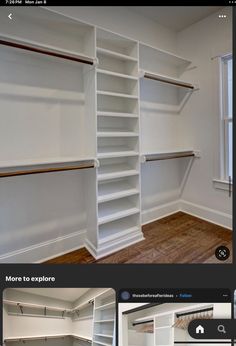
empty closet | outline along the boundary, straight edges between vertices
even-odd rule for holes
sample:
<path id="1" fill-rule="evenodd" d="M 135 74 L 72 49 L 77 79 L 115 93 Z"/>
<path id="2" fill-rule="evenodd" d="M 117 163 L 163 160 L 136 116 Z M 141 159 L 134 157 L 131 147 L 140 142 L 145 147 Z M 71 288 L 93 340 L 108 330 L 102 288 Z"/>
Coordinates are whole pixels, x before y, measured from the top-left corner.
<path id="1" fill-rule="evenodd" d="M 51 346 L 55 345 L 78 346 L 115 346 L 115 292 L 111 289 L 89 289 L 83 288 L 77 289 L 63 288 L 27 289 L 7 289 L 4 291 L 3 310 L 3 341 L 5 345 L 19 345 L 23 342 L 32 346 L 46 345 Z"/>
<path id="2" fill-rule="evenodd" d="M 205 158 L 198 140 L 198 133 L 194 133 L 195 121 L 191 115 L 196 110 L 199 98 L 205 90 L 204 82 L 202 91 L 198 62 L 202 60 L 188 46 L 189 39 L 180 39 L 179 44 L 186 57 L 131 38 L 95 25 L 85 23 L 50 9 L 28 7 L 24 9 L 16 8 L 14 14 L 17 19 L 9 25 L 8 10 L 3 8 L 0 15 L 0 101 L 1 107 L 0 148 L 0 262 L 40 262 L 85 247 L 96 260 L 143 240 L 142 225 L 172 213 L 182 210 L 204 218 L 215 215 L 213 210 L 200 208 L 201 203 L 195 204 L 182 199 L 187 187 L 189 195 L 195 195 L 190 187 L 201 184 L 197 179 Z M 219 192 L 214 200 L 216 211 L 216 222 L 230 227 L 230 215 L 226 209 L 221 213 L 222 200 L 228 198 L 227 192 Z M 205 114 L 201 113 L 198 118 L 204 118 Z M 196 185 L 192 182 L 195 176 Z"/>
<path id="3" fill-rule="evenodd" d="M 121 324 L 119 328 L 119 345 L 138 346 L 151 346 L 155 345 L 160 346 L 170 346 L 175 344 L 186 345 L 194 344 L 194 340 L 188 333 L 188 326 L 190 322 L 195 319 L 229 318 L 231 318 L 231 310 L 230 303 L 164 303 L 160 304 L 139 304 L 140 306 L 135 309 L 125 309 L 125 303 L 120 312 L 122 309 L 122 315 L 119 320 Z M 202 340 L 200 344 L 204 345 L 204 340 Z M 213 346 L 216 340 L 211 342 Z M 133 304 L 126 304 L 130 306 Z"/>

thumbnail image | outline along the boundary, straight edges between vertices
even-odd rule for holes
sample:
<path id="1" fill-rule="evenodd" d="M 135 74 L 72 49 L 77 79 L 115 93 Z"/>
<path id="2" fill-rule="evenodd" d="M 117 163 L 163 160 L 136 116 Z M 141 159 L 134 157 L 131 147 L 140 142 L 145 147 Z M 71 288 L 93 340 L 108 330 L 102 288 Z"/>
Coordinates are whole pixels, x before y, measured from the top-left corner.
<path id="1" fill-rule="evenodd" d="M 188 326 L 191 321 L 198 319 L 231 318 L 231 303 L 152 303 L 148 304 L 144 303 L 119 303 L 119 346 L 154 346 L 173 345 L 177 344 L 182 346 L 186 345 L 211 343 L 211 340 L 197 340 L 191 337 L 188 332 Z M 204 333 L 203 327 L 199 326 L 199 333 Z M 221 346 L 227 343 L 223 340 L 220 340 Z M 212 345 L 213 345 L 216 340 L 212 340 Z"/>
<path id="2" fill-rule="evenodd" d="M 17 346 L 22 345 L 22 342 L 30 346 L 100 346 L 104 345 L 111 346 L 115 346 L 115 329 L 116 301 L 114 289 L 94 288 L 7 288 L 3 293 L 3 345 Z"/>

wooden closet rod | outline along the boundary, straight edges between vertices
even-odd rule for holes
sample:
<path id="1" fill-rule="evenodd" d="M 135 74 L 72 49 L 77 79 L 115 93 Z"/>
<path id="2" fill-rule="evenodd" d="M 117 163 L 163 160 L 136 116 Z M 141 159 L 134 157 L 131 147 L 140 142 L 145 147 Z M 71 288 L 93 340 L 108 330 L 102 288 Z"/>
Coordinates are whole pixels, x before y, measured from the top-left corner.
<path id="1" fill-rule="evenodd" d="M 31 51 L 37 53 L 51 56 L 64 59 L 73 61 L 86 64 L 92 65 L 94 64 L 94 60 L 92 58 L 80 56 L 79 55 L 77 56 L 61 53 L 57 51 L 52 51 L 45 49 L 32 46 L 26 44 L 20 43 L 14 41 L 10 41 L 2 39 L 0 39 L 0 44 L 3 45 L 7 46 L 24 50 Z"/>
<path id="2" fill-rule="evenodd" d="M 165 160 L 178 158 L 187 157 L 193 157 L 196 155 L 193 153 L 188 153 L 190 154 L 184 153 L 186 154 L 182 153 L 184 154 L 177 154 L 171 155 L 173 154 L 168 155 L 168 154 L 165 156 L 149 157 L 147 156 L 145 161 L 147 162 L 148 161 L 154 161 Z"/>
<path id="3" fill-rule="evenodd" d="M 93 164 L 79 164 L 81 165 L 73 166 L 66 166 L 62 167 L 46 168 L 37 169 L 25 170 L 21 170 L 17 171 L 7 172 L 0 173 L 0 178 L 7 177 L 17 176 L 28 175 L 46 173 L 50 173 L 54 172 L 67 171 L 84 169 L 93 168 L 96 166 Z"/>
<path id="4" fill-rule="evenodd" d="M 194 88 L 194 86 L 192 84 L 184 82 L 180 82 L 174 79 L 169 78 L 164 76 L 156 75 L 148 72 L 144 72 L 144 78 L 146 78 L 162 82 L 170 84 L 181 87 L 188 88 L 193 90 Z"/>

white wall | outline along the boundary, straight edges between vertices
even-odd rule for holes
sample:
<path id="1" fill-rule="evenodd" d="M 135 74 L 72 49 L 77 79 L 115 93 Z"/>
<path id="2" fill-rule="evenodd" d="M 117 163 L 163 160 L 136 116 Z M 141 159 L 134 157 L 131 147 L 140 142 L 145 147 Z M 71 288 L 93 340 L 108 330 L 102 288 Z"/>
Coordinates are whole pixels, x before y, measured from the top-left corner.
<path id="1" fill-rule="evenodd" d="M 59 7 L 55 6 L 50 8 L 51 10 L 59 12 L 88 23 L 99 26 L 103 28 L 131 38 L 137 40 L 142 41 L 148 44 L 160 47 L 161 48 L 175 52 L 176 48 L 176 34 L 171 30 L 131 10 L 124 6 L 95 6 Z"/>
<path id="2" fill-rule="evenodd" d="M 177 35 L 178 49 L 179 53 L 188 56 L 197 67 L 190 72 L 186 73 L 186 77 L 191 78 L 195 83 L 199 83 L 200 89 L 193 94 L 185 106 L 181 114 L 181 120 L 179 124 L 179 130 L 182 134 L 183 143 L 201 151 L 201 159 L 195 160 L 185 187 L 182 197 L 183 200 L 196 204 L 204 208 L 209 208 L 213 209 L 217 212 L 226 214 L 230 217 L 232 210 L 232 198 L 228 198 L 228 191 L 216 190 L 213 185 L 213 178 L 217 178 L 215 169 L 216 165 L 216 160 L 219 153 L 219 115 L 217 112 L 218 101 L 217 94 L 217 89 L 214 84 L 214 62 L 210 59 L 219 54 L 232 51 L 232 19 L 231 8 L 227 7 L 223 12 L 227 15 L 227 19 L 222 19 L 218 18 L 218 13 L 212 15 L 182 31 Z M 231 226 L 229 221 L 227 226 Z"/>
<path id="3" fill-rule="evenodd" d="M 35 317 L 16 315 L 7 315 L 7 319 L 3 319 L 4 333 L 5 331 L 4 337 L 32 336 L 41 335 L 64 334 L 71 333 L 71 317 L 66 317 L 65 319 L 53 318 L 48 318 L 36 316 Z M 9 289 L 4 292 L 4 298 L 6 299 L 26 302 L 45 305 L 58 306 L 65 308 L 70 308 L 70 303 L 55 299 L 41 296 L 35 294 L 31 294 L 17 291 L 12 289 Z M 40 312 L 37 311 L 36 314 Z M 42 315 L 44 313 L 42 310 Z"/>
<path id="4" fill-rule="evenodd" d="M 70 316 L 65 314 L 65 318 L 64 319 L 52 317 L 48 318 L 43 316 L 36 316 L 38 314 L 43 315 L 45 311 L 40 312 L 36 309 L 30 311 L 36 315 L 35 317 L 27 316 L 28 311 L 27 308 L 23 308 L 25 311 L 25 315 L 14 316 L 7 313 L 7 311 L 16 312 L 15 308 L 4 305 L 3 314 L 3 331 L 4 338 L 11 337 L 46 335 L 63 334 L 74 334 L 92 339 L 93 327 L 93 311 L 91 310 L 90 318 L 74 321 Z M 43 296 L 37 294 L 37 289 L 35 289 L 35 294 L 20 291 L 12 289 L 6 289 L 3 294 L 5 299 L 29 303 L 49 306 L 60 307 L 67 309 L 74 307 L 93 298 L 100 293 L 105 291 L 104 289 L 96 288 L 91 288 L 74 302 L 70 302 Z M 60 316 L 60 312 L 54 312 L 54 315 Z M 77 316 L 74 317 L 76 320 Z"/>

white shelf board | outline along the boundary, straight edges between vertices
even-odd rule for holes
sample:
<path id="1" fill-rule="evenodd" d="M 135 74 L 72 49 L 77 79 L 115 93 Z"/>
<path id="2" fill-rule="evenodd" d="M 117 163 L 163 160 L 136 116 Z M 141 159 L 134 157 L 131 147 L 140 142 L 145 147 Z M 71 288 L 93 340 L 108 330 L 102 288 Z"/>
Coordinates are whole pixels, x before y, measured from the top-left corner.
<path id="1" fill-rule="evenodd" d="M 148 49 L 153 50 L 154 54 L 156 54 L 160 56 L 160 59 L 166 61 L 166 62 L 178 67 L 182 65 L 188 65 L 192 62 L 191 61 L 181 56 L 176 54 L 159 48 L 149 45 L 145 44 L 140 42 L 140 49 L 144 48 Z"/>
<path id="2" fill-rule="evenodd" d="M 163 82 L 168 84 L 171 86 L 176 87 L 180 87 L 189 88 L 192 90 L 196 89 L 195 88 L 193 84 L 184 80 L 177 78 L 171 77 L 173 76 L 165 75 L 161 74 L 150 71 L 144 70 L 145 71 L 140 71 L 140 74 L 144 79 L 149 78 L 147 79 L 153 80 L 157 79 L 157 82 Z"/>
<path id="3" fill-rule="evenodd" d="M 105 320 L 95 320 L 94 323 L 114 323 L 115 321 L 115 319 L 109 319 Z"/>
<path id="4" fill-rule="evenodd" d="M 75 334 L 71 334 L 70 336 L 77 339 L 81 339 L 86 340 L 90 342 L 92 342 L 92 337 L 88 336 L 86 336 Z"/>
<path id="5" fill-rule="evenodd" d="M 138 118 L 138 115 L 137 114 L 129 113 L 115 112 L 99 111 L 97 112 L 97 116 L 115 117 L 119 117 L 132 118 Z"/>
<path id="6" fill-rule="evenodd" d="M 117 178 L 132 176 L 140 174 L 139 173 L 139 171 L 128 166 L 129 165 L 121 164 L 110 164 L 112 165 L 107 165 L 99 167 L 98 170 L 98 181 L 102 181 L 110 179 Z"/>
<path id="7" fill-rule="evenodd" d="M 41 309 L 45 309 L 45 308 L 49 310 L 55 311 L 59 311 L 63 312 L 63 311 L 67 312 L 71 312 L 71 309 L 64 308 L 60 307 L 51 306 L 38 304 L 27 303 L 25 302 L 15 301 L 4 299 L 3 302 L 6 305 L 17 306 L 33 308 Z"/>
<path id="8" fill-rule="evenodd" d="M 114 307 L 115 307 L 115 303 L 117 302 L 113 301 L 102 305 L 95 308 L 95 310 L 105 310 L 110 309 Z"/>
<path id="9" fill-rule="evenodd" d="M 137 59 L 133 57 L 123 54 L 119 53 L 115 51 L 99 47 L 97 47 L 97 52 L 103 55 L 110 56 L 116 58 L 120 60 L 128 61 L 132 61 L 137 62 Z"/>
<path id="10" fill-rule="evenodd" d="M 126 236 L 131 233 L 138 231 L 139 231 L 139 227 L 137 224 L 131 225 L 131 221 L 127 221 L 127 218 L 123 218 L 125 219 L 118 220 L 114 227 L 114 222 L 112 225 L 108 223 L 99 227 L 99 243 L 100 245 L 110 241 L 113 241 L 118 238 L 122 238 L 122 236 Z"/>
<path id="11" fill-rule="evenodd" d="M 131 75 L 115 72 L 109 70 L 101 69 L 97 69 L 97 73 L 105 75 L 109 75 L 110 76 L 122 78 L 126 79 L 135 80 L 137 81 L 138 79 L 139 78 Z"/>
<path id="12" fill-rule="evenodd" d="M 97 134 L 98 137 L 131 137 L 138 137 L 139 135 L 138 133 L 130 131 L 122 130 L 124 129 L 116 130 L 108 129 L 104 129 L 97 132 Z"/>
<path id="13" fill-rule="evenodd" d="M 139 193 L 139 190 L 128 185 L 128 184 L 121 181 L 116 181 L 103 184 L 105 183 L 99 185 L 98 192 L 98 203 L 106 202 L 107 201 L 129 196 L 134 195 Z"/>
<path id="14" fill-rule="evenodd" d="M 100 334 L 96 333 L 93 335 L 106 338 L 113 338 L 113 335 L 104 334 Z"/>
<path id="15" fill-rule="evenodd" d="M 28 340 L 47 339 L 54 339 L 58 338 L 71 337 L 77 339 L 87 340 L 88 342 L 92 342 L 92 338 L 90 337 L 73 334 L 55 334 L 51 335 L 51 334 L 49 335 L 39 335 L 29 336 L 25 336 L 9 337 L 4 339 L 5 342 L 12 342 L 22 340 Z"/>
<path id="16" fill-rule="evenodd" d="M 0 39 L 6 41 L 8 41 L 14 44 L 23 45 L 29 46 L 37 49 L 52 52 L 56 54 L 60 54 L 74 58 L 80 58 L 88 61 L 93 65 L 95 61 L 95 57 L 90 57 L 81 53 L 56 47 L 52 45 L 47 45 L 39 43 L 35 41 L 23 39 L 19 38 L 21 37 L 10 35 L 6 35 L 0 34 Z M 13 48 L 16 49 L 18 48 Z"/>
<path id="17" fill-rule="evenodd" d="M 126 147 L 122 146 L 111 146 L 107 147 L 98 147 L 98 152 L 97 157 L 101 159 L 102 158 L 122 157 L 135 156 L 139 156 L 139 153 Z"/>
<path id="18" fill-rule="evenodd" d="M 155 327 L 156 330 L 163 329 L 168 329 L 172 328 L 172 325 L 167 325 L 165 326 Z"/>
<path id="19" fill-rule="evenodd" d="M 74 321 L 78 321 L 82 320 L 93 319 L 93 315 L 89 315 L 81 317 L 79 317 L 72 320 Z"/>
<path id="20" fill-rule="evenodd" d="M 124 199 L 120 200 L 121 199 L 106 203 L 99 206 L 98 217 L 98 224 L 101 225 L 115 220 L 120 219 L 133 214 L 139 213 L 140 209 L 135 206 L 128 200 Z"/>
<path id="21" fill-rule="evenodd" d="M 12 342 L 22 340 L 33 340 L 49 338 L 58 338 L 70 336 L 69 334 L 55 334 L 51 335 L 40 335 L 28 336 L 24 336 L 8 337 L 3 340 L 6 342 Z"/>
<path id="22" fill-rule="evenodd" d="M 93 341 L 96 345 L 97 344 L 105 346 L 112 346 L 112 344 L 107 343 L 95 340 Z"/>
<path id="23" fill-rule="evenodd" d="M 97 91 L 97 95 L 104 96 L 109 96 L 123 98 L 134 99 L 138 99 L 138 96 L 136 95 L 121 93 L 107 91 L 103 91 L 99 90 Z"/>

